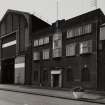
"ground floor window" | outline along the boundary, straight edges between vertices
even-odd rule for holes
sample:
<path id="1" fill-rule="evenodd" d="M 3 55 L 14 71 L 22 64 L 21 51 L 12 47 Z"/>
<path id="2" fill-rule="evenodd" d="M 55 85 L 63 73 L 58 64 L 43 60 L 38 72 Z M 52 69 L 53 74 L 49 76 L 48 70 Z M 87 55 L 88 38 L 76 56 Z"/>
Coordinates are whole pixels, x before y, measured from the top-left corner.
<path id="1" fill-rule="evenodd" d="M 34 71 L 34 81 L 38 81 L 38 71 Z"/>
<path id="2" fill-rule="evenodd" d="M 67 78 L 66 79 L 68 82 L 73 80 L 73 77 L 72 68 L 67 68 L 66 75 Z"/>
<path id="3" fill-rule="evenodd" d="M 48 72 L 49 71 L 45 70 L 43 72 L 43 81 L 47 81 L 48 79 Z"/>
<path id="4" fill-rule="evenodd" d="M 88 70 L 87 66 L 84 66 L 82 70 L 81 71 L 81 81 L 86 82 L 84 81 L 89 81 L 90 80 L 90 76 L 89 69 Z"/>

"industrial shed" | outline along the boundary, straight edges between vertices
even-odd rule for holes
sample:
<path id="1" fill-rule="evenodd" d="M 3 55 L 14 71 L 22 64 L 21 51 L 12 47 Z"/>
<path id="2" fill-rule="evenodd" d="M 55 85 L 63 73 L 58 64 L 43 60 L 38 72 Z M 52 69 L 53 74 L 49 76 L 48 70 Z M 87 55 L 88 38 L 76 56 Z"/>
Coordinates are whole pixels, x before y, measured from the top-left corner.
<path id="1" fill-rule="evenodd" d="M 31 84 L 31 55 L 31 45 L 32 47 L 31 39 L 32 41 L 31 35 L 32 33 L 37 31 L 46 27 L 49 27 L 50 25 L 37 17 L 33 15 L 26 12 L 19 11 L 13 10 L 7 10 L 7 11 L 0 22 L 0 64 L 1 68 L 0 73 L 0 77 L 1 83 L 12 84 Z"/>

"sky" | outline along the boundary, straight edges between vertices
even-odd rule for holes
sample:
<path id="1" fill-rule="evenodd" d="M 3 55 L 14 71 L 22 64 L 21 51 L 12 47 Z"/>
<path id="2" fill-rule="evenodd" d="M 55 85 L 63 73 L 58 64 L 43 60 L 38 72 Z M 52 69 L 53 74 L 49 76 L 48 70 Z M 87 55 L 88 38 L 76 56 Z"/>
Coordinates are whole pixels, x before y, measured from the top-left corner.
<path id="1" fill-rule="evenodd" d="M 35 15 L 36 16 L 51 24 L 52 23 L 56 21 L 57 19 L 57 0 L 0 0 L 0 21 L 1 19 L 7 10 L 8 9 L 12 9 L 22 11 L 28 12 Z M 58 0 L 58 19 L 69 19 L 73 17 L 77 16 L 92 10 L 96 9 L 95 3 L 94 1 L 96 0 Z M 97 8 L 101 8 L 101 9 L 105 15 L 105 0 L 97 0 Z"/>

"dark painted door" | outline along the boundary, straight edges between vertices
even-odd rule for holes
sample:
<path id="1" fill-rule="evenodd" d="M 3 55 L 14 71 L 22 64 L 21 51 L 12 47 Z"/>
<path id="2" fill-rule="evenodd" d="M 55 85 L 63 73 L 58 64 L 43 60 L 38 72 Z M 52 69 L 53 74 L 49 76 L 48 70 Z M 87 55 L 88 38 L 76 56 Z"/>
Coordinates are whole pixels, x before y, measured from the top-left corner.
<path id="1" fill-rule="evenodd" d="M 53 77 L 53 87 L 59 87 L 59 74 L 54 74 Z"/>

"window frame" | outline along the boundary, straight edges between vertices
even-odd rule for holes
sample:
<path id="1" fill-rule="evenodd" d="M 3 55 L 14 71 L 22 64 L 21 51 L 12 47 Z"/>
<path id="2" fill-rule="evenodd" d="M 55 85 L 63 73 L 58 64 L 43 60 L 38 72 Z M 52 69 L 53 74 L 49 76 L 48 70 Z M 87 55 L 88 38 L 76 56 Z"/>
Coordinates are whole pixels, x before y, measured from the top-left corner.
<path id="1" fill-rule="evenodd" d="M 66 47 L 66 55 L 67 57 L 71 56 L 75 56 L 76 54 L 76 43 L 69 43 L 71 44 L 67 44 Z M 71 52 L 72 50 L 72 54 Z"/>
<path id="2" fill-rule="evenodd" d="M 33 54 L 33 60 L 36 61 L 40 60 L 40 52 L 36 51 L 34 51 Z M 35 56 L 35 54 L 36 54 L 36 55 Z M 37 58 L 37 56 L 38 56 L 38 57 Z M 36 58 L 36 59 L 35 60 L 35 58 Z"/>
<path id="3" fill-rule="evenodd" d="M 42 38 L 40 38 L 38 42 L 39 47 L 40 46 L 44 44 L 44 39 Z"/>
<path id="4" fill-rule="evenodd" d="M 48 44 L 49 42 L 49 36 L 47 36 L 43 38 L 43 44 Z"/>
<path id="5" fill-rule="evenodd" d="M 34 40 L 34 47 L 37 47 L 39 44 L 38 40 Z"/>
<path id="6" fill-rule="evenodd" d="M 89 54 L 89 53 L 92 53 L 92 47 L 94 46 L 92 45 L 92 40 L 86 40 L 86 41 L 83 41 L 79 43 L 79 52 L 81 56 L 82 54 Z M 86 44 L 85 46 L 84 44 Z M 86 49 L 86 50 L 83 49 Z M 86 50 L 88 50 L 86 51 Z"/>
<path id="7" fill-rule="evenodd" d="M 67 29 L 67 33 L 66 37 L 67 39 L 79 36 L 91 33 L 92 31 L 92 24 L 91 23 L 87 24 L 81 25 L 77 27 L 73 27 L 70 29 L 71 28 Z"/>
<path id="8" fill-rule="evenodd" d="M 49 48 L 47 49 L 43 49 L 43 60 L 47 60 L 50 59 L 50 49 Z M 48 54 L 46 58 L 46 52 Z"/>
<path id="9" fill-rule="evenodd" d="M 56 33 L 53 35 L 53 58 L 60 57 L 62 56 L 62 32 L 58 32 L 58 33 Z M 56 43 L 58 43 L 56 44 Z M 57 45 L 57 46 L 56 45 Z"/>

